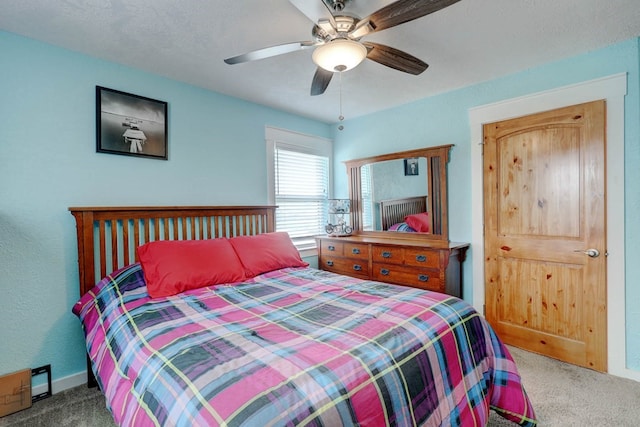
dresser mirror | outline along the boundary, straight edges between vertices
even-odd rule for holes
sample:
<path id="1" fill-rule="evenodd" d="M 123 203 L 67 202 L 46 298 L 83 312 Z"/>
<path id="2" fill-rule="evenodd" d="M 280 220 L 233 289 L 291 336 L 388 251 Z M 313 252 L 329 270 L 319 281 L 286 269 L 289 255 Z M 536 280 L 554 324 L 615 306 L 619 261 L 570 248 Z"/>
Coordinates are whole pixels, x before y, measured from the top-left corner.
<path id="1" fill-rule="evenodd" d="M 351 201 L 351 220 L 354 231 L 358 234 L 383 237 L 390 234 L 409 239 L 428 239 L 437 242 L 448 242 L 447 199 L 447 166 L 451 145 L 443 145 L 345 161 L 349 180 L 349 193 Z M 428 232 L 410 230 L 404 220 L 406 216 L 425 212 L 429 215 L 418 215 L 420 219 L 428 218 Z"/>

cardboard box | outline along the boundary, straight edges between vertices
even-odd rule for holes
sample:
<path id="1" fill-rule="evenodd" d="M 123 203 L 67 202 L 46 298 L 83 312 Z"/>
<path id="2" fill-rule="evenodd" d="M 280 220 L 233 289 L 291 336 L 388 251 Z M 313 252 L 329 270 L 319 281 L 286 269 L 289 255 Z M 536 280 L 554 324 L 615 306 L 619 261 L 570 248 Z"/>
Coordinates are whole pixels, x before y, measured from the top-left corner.
<path id="1" fill-rule="evenodd" d="M 32 377 L 31 368 L 2 376 L 0 376 L 0 417 L 2 417 L 27 408 L 31 407 L 32 402 L 31 391 L 31 379 Z"/>

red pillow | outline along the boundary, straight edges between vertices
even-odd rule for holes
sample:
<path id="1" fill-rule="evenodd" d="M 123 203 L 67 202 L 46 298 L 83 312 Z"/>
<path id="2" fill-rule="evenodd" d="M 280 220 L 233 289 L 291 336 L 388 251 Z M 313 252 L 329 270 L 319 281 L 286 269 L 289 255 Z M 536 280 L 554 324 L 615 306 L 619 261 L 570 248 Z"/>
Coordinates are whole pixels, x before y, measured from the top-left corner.
<path id="1" fill-rule="evenodd" d="M 138 257 L 142 267 L 149 295 L 154 298 L 174 295 L 188 290 L 216 284 L 238 282 L 245 279 L 243 267 L 228 239 L 224 238 L 202 240 L 164 241 L 149 242 L 137 248 Z"/>
<path id="2" fill-rule="evenodd" d="M 292 267 L 306 267 L 310 265 L 302 260 L 298 251 L 291 240 L 287 232 L 273 232 L 251 236 L 240 236 L 229 239 L 244 267 L 246 276 L 251 277 L 267 272 L 283 268 Z"/>
<path id="3" fill-rule="evenodd" d="M 422 213 L 405 216 L 405 222 L 412 228 L 418 232 L 426 232 L 426 233 L 430 232 L 430 220 L 428 212 Z"/>

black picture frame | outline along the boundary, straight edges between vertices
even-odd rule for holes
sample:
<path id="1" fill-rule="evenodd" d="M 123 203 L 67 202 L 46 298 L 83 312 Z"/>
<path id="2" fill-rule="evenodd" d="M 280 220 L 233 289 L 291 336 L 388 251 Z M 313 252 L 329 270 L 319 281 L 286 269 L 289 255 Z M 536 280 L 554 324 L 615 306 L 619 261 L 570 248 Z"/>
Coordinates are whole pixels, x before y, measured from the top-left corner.
<path id="1" fill-rule="evenodd" d="M 167 102 L 103 87 L 96 85 L 96 152 L 156 159 L 168 160 L 167 118 Z"/>
<path id="2" fill-rule="evenodd" d="M 404 159 L 404 175 L 407 176 L 415 176 L 419 175 L 419 171 L 418 158 L 406 158 L 408 159 Z"/>

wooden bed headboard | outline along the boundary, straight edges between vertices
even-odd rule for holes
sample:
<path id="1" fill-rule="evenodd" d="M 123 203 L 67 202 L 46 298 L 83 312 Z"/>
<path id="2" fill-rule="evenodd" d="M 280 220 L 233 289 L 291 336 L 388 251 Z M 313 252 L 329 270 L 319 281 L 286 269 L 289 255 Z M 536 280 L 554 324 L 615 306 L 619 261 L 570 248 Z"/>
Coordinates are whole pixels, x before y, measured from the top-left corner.
<path id="1" fill-rule="evenodd" d="M 171 207 L 156 206 L 158 207 L 69 207 L 70 211 L 76 219 L 80 289 L 80 295 L 84 295 L 101 279 L 113 271 L 137 261 L 137 247 L 147 242 L 161 240 L 191 240 L 261 234 L 275 231 L 275 206 L 205 206 Z"/>
<path id="2" fill-rule="evenodd" d="M 419 196 L 413 197 L 386 200 L 380 201 L 380 210 L 381 226 L 383 231 L 388 230 L 392 225 L 403 222 L 406 215 L 421 213 L 427 211 L 427 196 Z"/>

